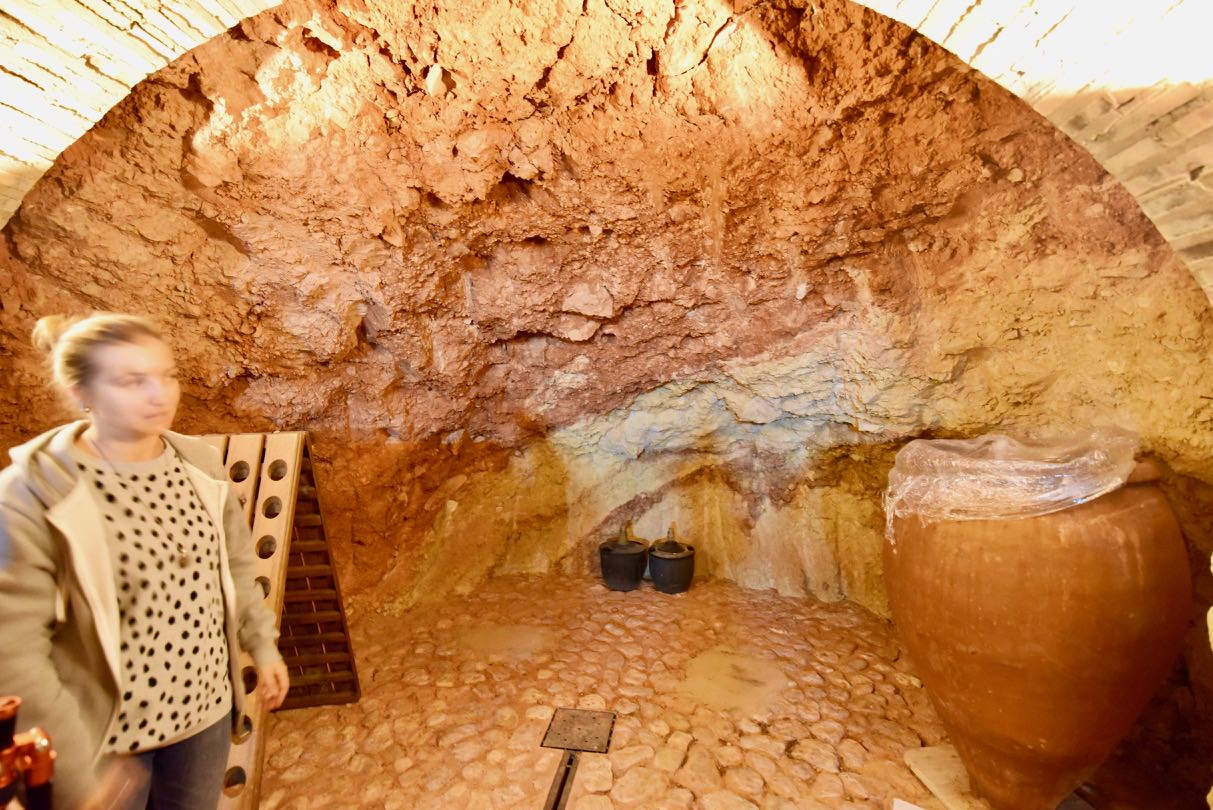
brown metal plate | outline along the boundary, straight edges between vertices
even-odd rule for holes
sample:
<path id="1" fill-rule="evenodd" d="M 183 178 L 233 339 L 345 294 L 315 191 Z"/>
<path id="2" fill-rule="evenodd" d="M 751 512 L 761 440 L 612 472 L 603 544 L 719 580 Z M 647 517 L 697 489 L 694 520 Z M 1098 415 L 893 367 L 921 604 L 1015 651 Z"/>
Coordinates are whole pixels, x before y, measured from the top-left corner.
<path id="1" fill-rule="evenodd" d="M 559 708 L 555 711 L 541 745 L 545 747 L 588 752 L 604 753 L 608 751 L 616 715 L 614 712 Z"/>

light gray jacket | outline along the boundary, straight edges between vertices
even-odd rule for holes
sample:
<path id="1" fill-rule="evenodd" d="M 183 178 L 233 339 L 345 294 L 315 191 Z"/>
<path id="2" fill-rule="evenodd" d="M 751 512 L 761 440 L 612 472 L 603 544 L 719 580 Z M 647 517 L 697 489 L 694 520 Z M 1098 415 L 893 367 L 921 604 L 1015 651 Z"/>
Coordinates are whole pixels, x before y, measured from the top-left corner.
<path id="1" fill-rule="evenodd" d="M 56 807 L 73 808 L 85 800 L 93 786 L 103 744 L 118 716 L 121 695 L 119 614 L 114 575 L 101 513 L 68 452 L 87 422 L 81 421 L 55 428 L 10 451 L 12 464 L 0 472 L 0 692 L 22 698 L 18 721 L 21 729 L 39 725 L 48 731 L 57 754 L 54 785 Z M 232 495 L 217 450 L 200 439 L 169 432 L 162 437 L 180 456 L 203 505 L 224 535 L 219 550 L 232 690 L 238 714 L 243 708 L 244 690 L 239 668 L 238 646 L 249 651 L 258 669 L 278 659 L 275 618 L 262 602 L 262 591 L 255 581 L 255 559 L 248 527 L 237 498 Z"/>

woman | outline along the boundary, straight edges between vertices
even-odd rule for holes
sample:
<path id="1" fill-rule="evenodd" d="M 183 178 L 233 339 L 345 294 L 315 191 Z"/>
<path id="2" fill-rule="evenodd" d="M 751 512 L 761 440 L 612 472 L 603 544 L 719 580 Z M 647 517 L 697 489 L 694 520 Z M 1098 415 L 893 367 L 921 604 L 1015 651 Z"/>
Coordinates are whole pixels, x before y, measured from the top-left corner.
<path id="1" fill-rule="evenodd" d="M 12 463 L 0 476 L 0 693 L 20 696 L 22 726 L 42 725 L 51 735 L 56 751 L 55 807 L 174 808 L 212 810 L 218 802 L 234 716 L 243 706 L 236 645 L 246 648 L 255 660 L 261 697 L 271 709 L 281 704 L 288 687 L 287 671 L 277 650 L 274 617 L 262 604 L 248 528 L 215 450 L 204 442 L 169 431 L 181 393 L 170 349 L 152 323 L 138 317 L 103 313 L 79 320 L 42 318 L 34 331 L 34 344 L 49 356 L 55 382 L 86 418 L 51 430 L 11 451 Z"/>

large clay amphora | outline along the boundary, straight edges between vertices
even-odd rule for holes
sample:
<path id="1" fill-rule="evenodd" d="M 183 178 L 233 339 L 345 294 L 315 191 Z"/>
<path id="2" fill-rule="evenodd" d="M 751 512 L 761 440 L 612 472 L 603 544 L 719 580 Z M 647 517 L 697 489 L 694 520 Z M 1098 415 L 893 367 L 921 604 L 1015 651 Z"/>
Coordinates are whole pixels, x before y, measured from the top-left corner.
<path id="1" fill-rule="evenodd" d="M 893 540 L 884 544 L 884 566 L 894 622 L 978 794 L 1001 810 L 1052 810 L 1102 762 L 1125 735 L 1174 664 L 1191 615 L 1191 579 L 1184 544 L 1175 518 L 1158 486 L 1148 481 L 1130 484 L 1081 505 L 1037 517 L 1000 520 L 943 520 L 928 522 L 914 513 L 893 519 Z"/>

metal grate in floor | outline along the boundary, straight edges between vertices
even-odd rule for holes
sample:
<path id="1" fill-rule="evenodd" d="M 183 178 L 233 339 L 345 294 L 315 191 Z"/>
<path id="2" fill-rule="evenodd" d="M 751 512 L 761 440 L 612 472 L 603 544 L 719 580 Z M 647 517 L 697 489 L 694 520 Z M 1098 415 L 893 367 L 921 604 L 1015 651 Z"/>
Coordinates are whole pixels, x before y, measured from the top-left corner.
<path id="1" fill-rule="evenodd" d="M 581 752 L 608 753 L 616 716 L 614 712 L 557 708 L 554 713 L 542 743 L 543 747 L 563 749 L 565 753 L 559 764 L 543 810 L 563 810 L 570 795 Z"/>
<path id="2" fill-rule="evenodd" d="M 542 743 L 543 747 L 598 753 L 604 753 L 608 751 L 616 716 L 615 712 L 557 708 L 554 713 Z"/>

